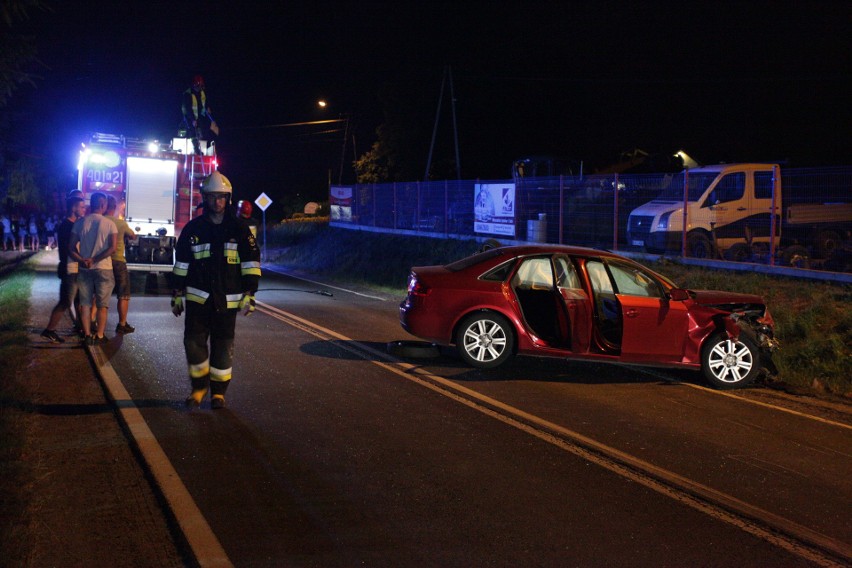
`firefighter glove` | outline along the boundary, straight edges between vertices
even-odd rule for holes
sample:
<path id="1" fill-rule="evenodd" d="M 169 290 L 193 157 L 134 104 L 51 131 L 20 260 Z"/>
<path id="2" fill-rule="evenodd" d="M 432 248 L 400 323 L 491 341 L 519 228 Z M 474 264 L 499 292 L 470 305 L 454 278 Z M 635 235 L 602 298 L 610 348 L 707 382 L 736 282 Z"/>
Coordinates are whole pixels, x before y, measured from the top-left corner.
<path id="1" fill-rule="evenodd" d="M 181 296 L 176 296 L 172 298 L 171 303 L 172 311 L 177 318 L 184 312 L 183 297 Z"/>
<path id="2" fill-rule="evenodd" d="M 255 299 L 253 294 L 249 293 L 245 293 L 240 303 L 239 309 L 243 311 L 243 315 L 247 316 L 254 312 L 256 308 L 256 304 Z"/>

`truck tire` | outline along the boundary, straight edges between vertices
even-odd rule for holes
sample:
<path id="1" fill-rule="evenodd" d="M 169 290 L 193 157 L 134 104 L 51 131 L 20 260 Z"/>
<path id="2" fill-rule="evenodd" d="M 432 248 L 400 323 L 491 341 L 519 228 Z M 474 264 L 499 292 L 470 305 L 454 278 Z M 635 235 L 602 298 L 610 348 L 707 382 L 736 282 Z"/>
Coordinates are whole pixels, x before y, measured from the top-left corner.
<path id="1" fill-rule="evenodd" d="M 825 230 L 818 233 L 815 240 L 815 244 L 816 250 L 820 258 L 825 259 L 831 259 L 841 244 L 841 240 L 840 236 L 837 232 L 830 230 Z"/>
<path id="2" fill-rule="evenodd" d="M 714 254 L 714 249 L 711 240 L 706 234 L 699 232 L 692 232 L 687 235 L 686 248 L 686 253 L 688 257 L 703 259 L 709 258 L 713 258 Z"/>
<path id="3" fill-rule="evenodd" d="M 804 246 L 798 245 L 793 245 L 783 249 L 782 258 L 783 265 L 799 268 L 809 268 L 809 252 Z"/>
<path id="4" fill-rule="evenodd" d="M 482 252 L 495 248 L 499 248 L 503 245 L 498 240 L 491 238 L 493 239 L 487 239 L 480 247 L 479 251 Z"/>
<path id="5" fill-rule="evenodd" d="M 735 262 L 744 262 L 750 260 L 752 255 L 752 252 L 748 244 L 744 243 L 735 243 L 725 251 L 723 256 L 727 260 Z"/>

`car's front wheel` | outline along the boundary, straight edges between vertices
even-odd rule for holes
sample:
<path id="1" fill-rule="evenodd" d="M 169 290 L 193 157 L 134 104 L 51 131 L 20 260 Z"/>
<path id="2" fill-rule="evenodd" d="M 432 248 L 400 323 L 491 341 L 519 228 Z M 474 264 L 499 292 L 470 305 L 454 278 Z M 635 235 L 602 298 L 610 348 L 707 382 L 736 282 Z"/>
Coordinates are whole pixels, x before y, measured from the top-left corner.
<path id="1" fill-rule="evenodd" d="M 718 334 L 711 337 L 705 345 L 702 354 L 702 370 L 706 378 L 711 385 L 720 389 L 733 389 L 748 386 L 756 377 L 761 370 L 759 350 L 755 342 L 744 333 L 740 333 L 738 339 L 731 339 L 725 334 Z"/>
<path id="2" fill-rule="evenodd" d="M 479 368 L 495 368 L 507 362 L 513 356 L 514 340 L 514 330 L 506 318 L 498 314 L 482 312 L 467 316 L 461 323 L 457 330 L 456 341 L 457 348 L 463 360 L 469 365 Z"/>

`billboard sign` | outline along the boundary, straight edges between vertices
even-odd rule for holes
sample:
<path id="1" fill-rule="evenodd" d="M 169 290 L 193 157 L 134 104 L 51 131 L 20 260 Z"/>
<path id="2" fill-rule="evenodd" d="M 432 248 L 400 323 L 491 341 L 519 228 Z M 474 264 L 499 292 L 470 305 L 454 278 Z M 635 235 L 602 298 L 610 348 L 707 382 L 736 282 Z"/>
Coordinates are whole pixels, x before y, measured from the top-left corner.
<path id="1" fill-rule="evenodd" d="M 353 187 L 342 187 L 332 186 L 330 189 L 330 216 L 331 220 L 335 221 L 352 222 Z"/>
<path id="2" fill-rule="evenodd" d="M 478 233 L 512 237 L 515 237 L 515 183 L 492 183 L 490 184 L 474 184 L 474 231 Z"/>

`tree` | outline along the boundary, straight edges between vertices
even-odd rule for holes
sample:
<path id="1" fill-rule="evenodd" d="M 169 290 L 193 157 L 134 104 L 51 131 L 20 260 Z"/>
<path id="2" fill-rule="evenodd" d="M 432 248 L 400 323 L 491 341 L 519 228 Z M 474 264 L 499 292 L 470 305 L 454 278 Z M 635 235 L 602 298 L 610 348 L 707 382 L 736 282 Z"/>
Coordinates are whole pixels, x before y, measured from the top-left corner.
<path id="1" fill-rule="evenodd" d="M 48 9 L 45 3 L 41 0 L 0 0 L 0 25 L 3 30 L 0 36 L 0 108 L 4 107 L 14 92 L 23 84 L 29 84 L 35 87 L 35 80 L 39 78 L 28 69 L 37 61 L 36 41 L 34 37 L 10 33 L 13 23 L 28 19 L 28 10 L 35 8 L 44 10 Z"/>
<path id="2" fill-rule="evenodd" d="M 47 5 L 41 0 L 0 0 L 0 109 L 4 109 L 14 93 L 21 85 L 28 84 L 34 86 L 38 77 L 30 71 L 38 61 L 35 37 L 11 33 L 13 25 L 28 18 L 28 11 L 35 8 L 47 11 Z M 5 186 L 7 190 L 6 203 L 24 207 L 39 208 L 46 202 L 38 197 L 41 192 L 36 181 L 36 169 L 33 164 L 23 159 L 15 161 L 7 159 L 6 132 L 9 127 L 10 113 L 4 112 L 0 117 L 0 128 L 3 132 L 0 136 L 0 188 Z"/>
<path id="3" fill-rule="evenodd" d="M 389 176 L 385 146 L 379 141 L 375 141 L 370 150 L 354 162 L 354 166 L 356 173 L 358 183 L 380 183 L 388 180 Z"/>
<path id="4" fill-rule="evenodd" d="M 374 183 L 392 181 L 407 181 L 420 179 L 427 159 L 429 138 L 427 133 L 429 120 L 423 112 L 421 102 L 422 93 L 414 92 L 406 93 L 397 86 L 386 85 L 380 94 L 385 110 L 385 121 L 376 130 L 377 138 L 370 150 L 354 162 L 358 183 Z"/>
<path id="5" fill-rule="evenodd" d="M 30 161 L 22 157 L 13 165 L 9 164 L 9 182 L 7 190 L 7 202 L 11 203 L 16 207 L 23 210 L 41 210 L 45 202 L 40 186 L 37 182 L 37 167 Z"/>

